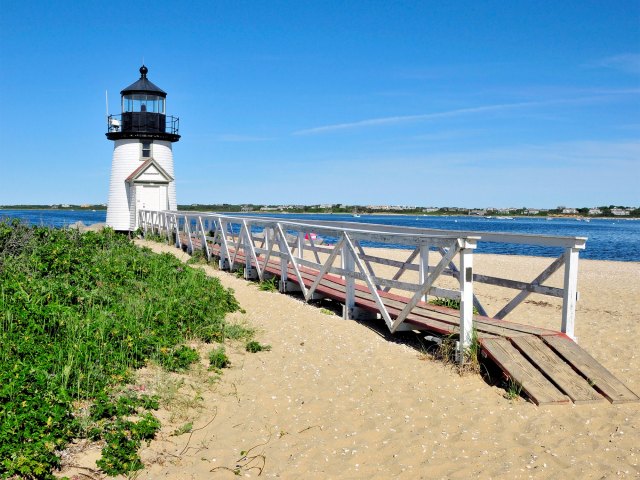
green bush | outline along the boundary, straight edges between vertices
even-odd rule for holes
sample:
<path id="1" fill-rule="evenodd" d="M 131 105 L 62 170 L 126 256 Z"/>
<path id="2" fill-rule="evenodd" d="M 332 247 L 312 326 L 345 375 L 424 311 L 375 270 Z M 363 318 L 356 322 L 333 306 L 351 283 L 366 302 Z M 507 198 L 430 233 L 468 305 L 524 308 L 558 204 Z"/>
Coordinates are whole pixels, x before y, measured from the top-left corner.
<path id="1" fill-rule="evenodd" d="M 132 378 L 131 371 L 146 364 L 149 359 L 163 360 L 166 352 L 180 352 L 179 357 L 191 355 L 175 347 L 194 337 L 205 340 L 225 337 L 225 314 L 240 308 L 231 291 L 223 288 L 217 279 L 206 277 L 203 272 L 186 267 L 170 254 L 157 255 L 146 249 L 139 249 L 125 237 L 110 230 L 82 233 L 77 231 L 27 226 L 16 221 L 0 222 L 0 477 L 48 478 L 59 463 L 57 453 L 73 438 L 82 433 L 74 416 L 73 402 L 77 400 L 90 401 Z M 114 435 L 111 444 L 120 442 Z"/>
<path id="2" fill-rule="evenodd" d="M 172 372 L 179 372 L 187 370 L 191 364 L 196 363 L 199 359 L 199 354 L 195 349 L 183 345 L 169 352 L 162 352 L 158 357 L 159 362 L 165 370 Z"/>
<path id="3" fill-rule="evenodd" d="M 262 291 L 273 292 L 277 290 L 276 281 L 276 277 L 274 276 L 267 280 L 265 280 L 259 283 L 259 289 Z"/>
<path id="4" fill-rule="evenodd" d="M 262 351 L 270 351 L 272 346 L 268 345 L 263 345 L 256 341 L 249 341 L 246 345 L 246 351 L 252 353 L 256 353 Z"/>
<path id="5" fill-rule="evenodd" d="M 228 357 L 223 346 L 213 349 L 209 354 L 210 369 L 218 370 L 229 366 L 230 362 Z"/>

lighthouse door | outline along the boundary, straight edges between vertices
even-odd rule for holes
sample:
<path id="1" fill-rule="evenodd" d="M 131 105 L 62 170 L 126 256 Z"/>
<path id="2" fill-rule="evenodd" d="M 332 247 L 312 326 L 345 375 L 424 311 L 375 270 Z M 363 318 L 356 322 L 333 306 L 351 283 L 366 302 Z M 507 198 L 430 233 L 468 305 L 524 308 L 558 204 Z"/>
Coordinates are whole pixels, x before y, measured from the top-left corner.
<path id="1" fill-rule="evenodd" d="M 137 210 L 153 210 L 158 211 L 167 209 L 167 189 L 166 185 L 142 185 L 138 184 L 136 187 L 136 198 Z"/>

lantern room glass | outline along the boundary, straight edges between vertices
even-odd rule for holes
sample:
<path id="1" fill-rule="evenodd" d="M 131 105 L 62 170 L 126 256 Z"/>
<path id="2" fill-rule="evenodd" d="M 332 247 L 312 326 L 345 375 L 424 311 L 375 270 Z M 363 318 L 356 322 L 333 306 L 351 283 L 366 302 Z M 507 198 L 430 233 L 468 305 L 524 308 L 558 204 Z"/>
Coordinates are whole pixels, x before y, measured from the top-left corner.
<path id="1" fill-rule="evenodd" d="M 155 95 L 141 94 L 122 95 L 122 113 L 135 112 L 146 112 L 164 114 L 165 112 L 165 98 Z"/>

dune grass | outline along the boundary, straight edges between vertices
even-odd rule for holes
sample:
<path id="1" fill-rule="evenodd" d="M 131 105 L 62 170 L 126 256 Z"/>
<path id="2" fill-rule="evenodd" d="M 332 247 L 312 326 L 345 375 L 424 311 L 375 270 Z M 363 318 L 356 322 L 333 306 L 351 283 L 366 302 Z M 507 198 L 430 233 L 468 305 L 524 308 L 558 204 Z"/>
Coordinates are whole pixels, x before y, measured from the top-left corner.
<path id="1" fill-rule="evenodd" d="M 185 340 L 223 341 L 229 328 L 224 321 L 225 314 L 240 308 L 232 292 L 222 287 L 217 279 L 207 277 L 199 270 L 186 267 L 171 255 L 158 255 L 135 246 L 125 237 L 107 229 L 99 233 L 26 226 L 15 221 L 0 222 L 0 477 L 48 478 L 59 463 L 59 452 L 73 438 L 87 434 L 75 415 L 74 404 L 91 403 L 132 378 L 132 372 L 152 359 L 163 365 L 167 360 L 167 352 L 182 352 L 179 348 Z M 108 438 L 125 441 L 110 429 L 105 438 L 110 446 L 117 445 Z M 134 460 L 121 468 L 133 470 L 142 466 Z"/>

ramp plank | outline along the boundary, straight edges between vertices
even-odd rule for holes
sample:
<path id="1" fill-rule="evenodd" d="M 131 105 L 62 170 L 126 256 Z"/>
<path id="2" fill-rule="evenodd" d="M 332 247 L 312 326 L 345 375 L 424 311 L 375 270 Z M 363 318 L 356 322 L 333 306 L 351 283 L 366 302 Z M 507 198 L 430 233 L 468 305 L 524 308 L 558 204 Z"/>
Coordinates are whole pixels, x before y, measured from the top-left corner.
<path id="1" fill-rule="evenodd" d="M 585 377 L 589 383 L 612 403 L 618 403 L 639 402 L 640 398 L 598 362 L 588 353 L 569 338 L 559 335 L 546 335 L 541 338 L 549 345 L 563 358 Z"/>
<path id="2" fill-rule="evenodd" d="M 525 337 L 517 337 L 512 339 L 513 345 L 519 350 L 548 377 L 576 404 L 598 403 L 605 401 L 604 397 L 594 390 L 585 379 L 581 376 L 539 338 L 534 336 L 527 336 Z"/>
<path id="3" fill-rule="evenodd" d="M 527 394 L 532 401 L 538 405 L 561 404 L 569 403 L 570 399 L 559 390 L 536 369 L 508 340 L 501 338 L 495 338 L 493 339 L 481 339 L 480 343 L 485 351 L 513 380 L 522 386 L 522 390 Z"/>

